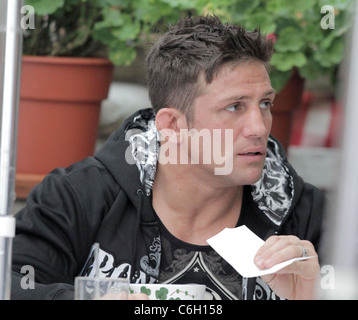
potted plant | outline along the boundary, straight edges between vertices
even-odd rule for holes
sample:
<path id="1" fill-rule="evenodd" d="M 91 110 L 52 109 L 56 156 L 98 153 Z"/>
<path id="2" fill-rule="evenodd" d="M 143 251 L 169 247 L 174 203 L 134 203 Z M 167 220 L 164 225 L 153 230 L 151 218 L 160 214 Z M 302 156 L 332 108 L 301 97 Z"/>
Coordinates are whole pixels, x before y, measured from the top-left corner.
<path id="1" fill-rule="evenodd" d="M 81 1 L 77 6 L 74 1 L 62 1 L 30 0 L 25 3 L 32 6 L 35 13 L 35 28 L 24 30 L 20 98 L 18 122 L 18 136 L 16 182 L 16 193 L 18 198 L 25 198 L 34 185 L 40 182 L 47 173 L 56 167 L 68 165 L 93 153 L 97 135 L 97 130 L 101 101 L 107 97 L 108 91 L 112 78 L 113 64 L 103 54 L 102 44 L 92 38 L 91 31 L 92 26 L 99 18 L 96 6 L 88 5 Z"/>
<path id="2" fill-rule="evenodd" d="M 229 0 L 227 1 L 211 1 L 207 10 L 217 14 L 225 20 L 239 24 L 250 30 L 255 29 L 259 27 L 262 33 L 275 38 L 274 52 L 271 62 L 272 69 L 270 75 L 272 85 L 278 94 L 275 100 L 273 110 L 273 125 L 272 132 L 282 143 L 286 149 L 289 143 L 293 113 L 297 110 L 301 103 L 305 82 L 313 82 L 321 78 L 327 78 L 329 83 L 334 87 L 337 76 L 337 71 L 344 56 L 345 36 L 351 25 L 350 15 L 354 7 L 354 0 L 336 0 L 328 1 L 324 0 L 296 1 L 270 0 Z"/>
<path id="3" fill-rule="evenodd" d="M 138 47 L 142 47 L 151 40 L 155 33 L 168 24 L 175 23 L 181 16 L 189 14 L 216 14 L 224 21 L 240 24 L 249 29 L 260 27 L 262 33 L 276 36 L 275 50 L 272 61 L 271 81 L 278 94 L 273 111 L 274 115 L 273 133 L 287 148 L 291 124 L 292 113 L 299 106 L 305 80 L 313 80 L 317 77 L 326 76 L 334 78 L 337 68 L 343 56 L 343 36 L 349 28 L 350 24 L 347 16 L 353 7 L 352 0 L 333 0 L 328 2 L 335 10 L 335 29 L 322 29 L 321 24 L 322 17 L 321 8 L 327 3 L 323 0 L 312 0 L 303 2 L 276 0 L 213 0 L 209 1 L 195 0 L 171 1 L 167 0 L 26 0 L 26 4 L 33 6 L 35 13 L 35 29 L 25 31 L 23 48 L 24 52 L 19 120 L 17 172 L 17 197 L 25 196 L 30 188 L 41 180 L 44 175 L 53 168 L 67 165 L 92 153 L 96 138 L 100 101 L 106 97 L 111 79 L 110 72 L 112 65 L 130 65 L 135 59 Z M 104 66 L 109 72 L 106 77 L 90 76 L 82 71 L 71 85 L 68 77 L 75 72 L 61 63 L 59 73 L 50 72 L 42 75 L 44 82 L 40 83 L 41 76 L 35 76 L 34 64 L 28 70 L 26 60 L 38 60 L 41 55 L 47 62 L 54 60 L 71 62 L 78 69 L 81 61 L 86 65 L 95 60 Z M 83 105 L 90 105 L 87 100 L 97 86 L 103 92 L 95 98 L 97 107 L 92 104 L 74 116 L 65 115 L 64 110 L 75 101 L 80 100 Z M 81 91 L 78 86 L 86 79 L 101 78 L 100 84 L 87 85 Z M 39 91 L 46 94 L 32 109 L 25 105 L 33 102 L 34 94 Z M 87 144 L 86 150 L 75 156 L 61 160 L 61 157 L 70 155 L 70 149 L 77 151 Z M 57 103 L 57 110 L 49 107 L 49 100 L 58 95 L 62 103 Z M 68 126 L 72 121 L 78 131 L 70 136 Z M 72 102 L 63 102 L 65 92 L 70 92 Z M 86 127 L 84 123 L 91 112 L 95 115 Z M 50 93 L 48 86 L 52 82 L 56 87 L 55 93 Z M 36 135 L 31 135 L 37 128 L 44 128 L 43 132 Z M 46 167 L 33 169 L 41 161 Z M 287 83 L 296 83 L 297 87 L 292 89 L 290 85 L 283 86 Z M 59 86 L 63 83 L 68 85 L 62 92 Z M 62 137 L 67 137 L 67 143 L 60 143 Z M 45 151 L 45 146 L 52 146 L 52 151 Z M 51 119 L 57 120 L 57 126 L 48 121 Z M 44 159 L 48 155 L 53 155 L 54 160 Z M 24 125 L 25 121 L 30 121 L 30 128 Z M 61 75 L 65 75 L 65 79 L 57 82 Z M 29 82 L 25 82 L 25 75 L 29 75 Z M 76 94 L 81 92 L 85 95 L 80 98 Z M 31 149 L 37 146 L 41 146 L 40 150 Z M 94 133 L 89 133 L 90 128 L 94 128 Z M 50 134 L 50 129 L 55 129 L 55 133 Z M 45 117 L 45 110 L 51 112 Z M 36 108 L 40 116 L 35 114 Z M 83 142 L 89 137 L 89 142 Z"/>
<path id="4" fill-rule="evenodd" d="M 16 193 L 18 198 L 25 198 L 34 185 L 40 182 L 47 173 L 57 167 L 63 167 L 92 154 L 96 144 L 101 101 L 106 98 L 112 78 L 113 65 L 129 65 L 135 58 L 138 46 L 146 41 L 153 27 L 164 17 L 166 21 L 177 20 L 185 8 L 178 10 L 176 4 L 169 4 L 164 1 L 74 0 L 26 0 L 25 4 L 31 6 L 35 14 L 35 27 L 24 31 L 22 68 L 18 125 L 18 138 L 16 178 Z"/>

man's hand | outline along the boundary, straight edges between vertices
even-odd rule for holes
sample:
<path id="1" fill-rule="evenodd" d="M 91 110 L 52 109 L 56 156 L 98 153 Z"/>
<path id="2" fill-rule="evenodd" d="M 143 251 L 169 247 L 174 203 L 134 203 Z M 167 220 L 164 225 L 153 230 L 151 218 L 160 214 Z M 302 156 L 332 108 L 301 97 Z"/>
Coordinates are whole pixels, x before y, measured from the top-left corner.
<path id="1" fill-rule="evenodd" d="M 128 299 L 129 300 L 149 300 L 149 299 L 148 295 L 147 295 L 143 293 L 136 293 L 134 294 L 129 294 Z"/>
<path id="2" fill-rule="evenodd" d="M 315 256 L 307 260 L 297 261 L 273 274 L 262 276 L 261 277 L 279 297 L 289 299 L 314 299 L 318 298 L 317 291 L 317 285 L 320 278 L 320 266 L 318 260 L 318 256 L 311 242 L 300 239 L 294 236 L 271 236 L 258 251 L 255 257 L 255 264 L 261 269 L 269 268 L 281 262 L 298 257 L 302 257 L 304 248 L 308 256 Z"/>
<path id="3" fill-rule="evenodd" d="M 128 297 L 127 294 L 121 292 L 122 293 L 108 293 L 99 299 L 102 300 L 149 300 L 149 298 L 146 294 L 142 293 L 140 293 L 128 294 Z"/>

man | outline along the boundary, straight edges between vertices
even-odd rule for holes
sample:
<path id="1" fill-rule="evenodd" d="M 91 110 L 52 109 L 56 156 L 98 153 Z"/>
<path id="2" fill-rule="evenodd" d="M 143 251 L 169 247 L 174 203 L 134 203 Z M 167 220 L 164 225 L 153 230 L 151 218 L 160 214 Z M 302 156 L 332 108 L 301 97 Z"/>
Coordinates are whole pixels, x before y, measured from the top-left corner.
<path id="1" fill-rule="evenodd" d="M 315 291 L 320 272 L 317 254 L 323 207 L 323 196 L 319 190 L 303 182 L 288 162 L 281 146 L 270 134 L 272 118 L 270 112 L 275 96 L 267 71 L 272 51 L 272 42 L 256 32 L 249 32 L 240 27 L 222 24 L 217 17 L 184 18 L 157 42 L 147 55 L 148 87 L 153 109 L 141 110 L 125 121 L 95 155 L 65 169 L 60 168 L 53 171 L 29 195 L 26 207 L 17 214 L 17 232 L 13 247 L 13 272 L 12 299 L 73 299 L 73 279 L 79 275 L 94 276 L 93 243 L 99 243 L 100 273 L 105 276 L 129 278 L 132 283 L 201 283 L 207 285 L 207 299 L 316 299 Z M 207 244 L 206 240 L 226 228 L 233 228 L 244 224 L 266 241 L 254 259 L 259 268 L 267 268 L 280 262 L 306 254 L 315 258 L 296 262 L 273 275 L 246 279 L 239 274 Z M 25 265 L 33 266 L 35 275 L 35 289 L 26 290 L 21 287 L 21 268 Z M 231 246 L 235 255 L 235 244 Z"/>

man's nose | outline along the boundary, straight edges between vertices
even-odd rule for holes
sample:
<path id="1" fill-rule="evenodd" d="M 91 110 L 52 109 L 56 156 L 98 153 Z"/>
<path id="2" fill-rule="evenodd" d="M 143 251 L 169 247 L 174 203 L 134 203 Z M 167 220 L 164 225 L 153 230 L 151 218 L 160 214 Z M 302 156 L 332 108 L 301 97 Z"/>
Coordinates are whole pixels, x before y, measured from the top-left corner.
<path id="1" fill-rule="evenodd" d="M 258 106 L 254 106 L 256 107 L 249 108 L 245 116 L 246 116 L 244 120 L 243 135 L 248 138 L 250 137 L 254 137 L 259 138 L 264 137 L 267 135 L 269 128 L 267 128 L 264 117 L 267 117 L 267 114 L 264 115 L 260 108 Z"/>

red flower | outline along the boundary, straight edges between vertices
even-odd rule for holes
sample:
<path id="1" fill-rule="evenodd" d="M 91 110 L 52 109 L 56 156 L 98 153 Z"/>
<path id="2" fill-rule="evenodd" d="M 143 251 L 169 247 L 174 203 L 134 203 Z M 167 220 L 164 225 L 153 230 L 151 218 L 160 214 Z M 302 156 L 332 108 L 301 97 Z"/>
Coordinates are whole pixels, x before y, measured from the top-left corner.
<path id="1" fill-rule="evenodd" d="M 276 43 L 277 39 L 275 34 L 274 33 L 270 33 L 272 34 L 267 35 L 267 39 L 271 39 L 273 43 Z"/>

